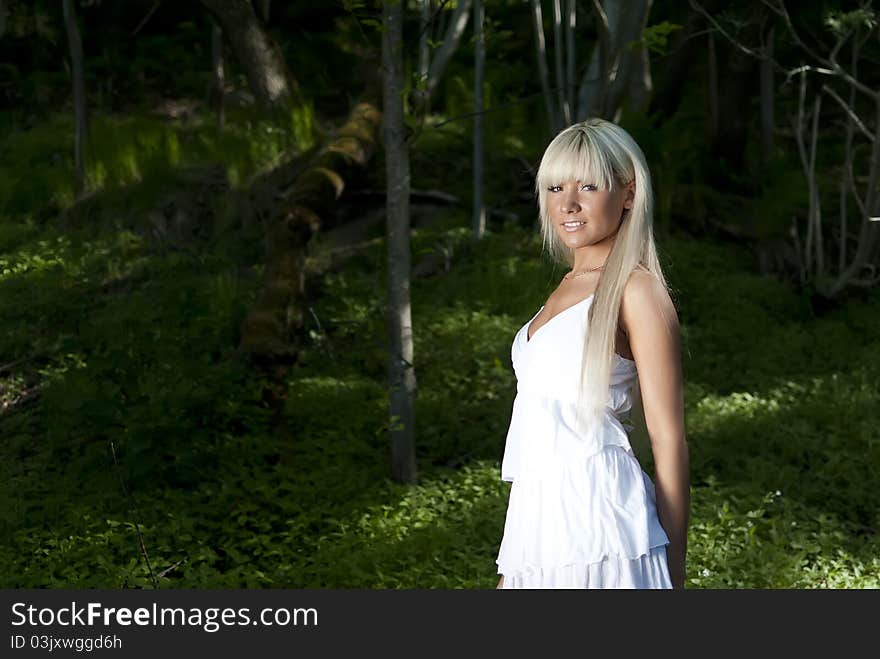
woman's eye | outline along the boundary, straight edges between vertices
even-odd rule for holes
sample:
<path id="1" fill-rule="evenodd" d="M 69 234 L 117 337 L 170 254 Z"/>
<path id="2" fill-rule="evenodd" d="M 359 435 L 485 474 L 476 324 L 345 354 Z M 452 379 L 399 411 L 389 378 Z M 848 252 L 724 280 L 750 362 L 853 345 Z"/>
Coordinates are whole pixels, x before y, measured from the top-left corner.
<path id="1" fill-rule="evenodd" d="M 548 191 L 552 192 L 556 192 L 557 190 L 561 190 L 561 186 L 556 185 L 548 187 Z M 597 187 L 593 184 L 585 184 L 580 187 L 583 188 L 595 188 Z"/>

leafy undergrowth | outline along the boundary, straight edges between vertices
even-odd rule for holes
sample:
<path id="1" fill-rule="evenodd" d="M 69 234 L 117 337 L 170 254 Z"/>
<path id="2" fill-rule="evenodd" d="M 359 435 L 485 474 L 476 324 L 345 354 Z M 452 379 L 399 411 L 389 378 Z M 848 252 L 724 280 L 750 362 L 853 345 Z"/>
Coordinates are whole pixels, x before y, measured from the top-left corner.
<path id="1" fill-rule="evenodd" d="M 495 563 L 510 485 L 499 481 L 499 463 L 515 388 L 509 353 L 512 335 L 543 301 L 563 272 L 539 258 L 540 242 L 533 232 L 514 226 L 498 227 L 479 245 L 471 245 L 464 216 L 450 215 L 443 223 L 414 230 L 414 255 L 442 246 L 455 256 L 451 271 L 413 282 L 419 484 L 407 487 L 387 479 L 383 244 L 376 242 L 335 270 L 316 276 L 313 298 L 306 306 L 301 362 L 290 377 L 284 432 L 274 436 L 256 378 L 233 357 L 240 323 L 259 286 L 258 252 L 240 244 L 216 244 L 211 252 L 158 256 L 133 233 L 60 234 L 25 223 L 0 223 L 0 315 L 3 319 L 0 433 L 0 573 L 3 587 L 155 587 L 491 588 L 496 584 Z M 683 322 L 688 437 L 691 449 L 692 496 L 687 586 L 694 588 L 879 588 L 880 435 L 872 413 L 880 407 L 876 293 L 815 319 L 805 301 L 778 283 L 749 274 L 749 256 L 729 247 L 667 239 L 662 254 Z M 640 451 L 645 470 L 652 474 L 651 452 Z"/>
<path id="2" fill-rule="evenodd" d="M 133 214 L 151 207 L 163 193 L 180 178 L 182 168 L 220 162 L 230 185 L 237 186 L 287 152 L 308 150 L 314 142 L 314 116 L 311 106 L 291 110 L 289 117 L 268 119 L 248 108 L 231 108 L 229 119 L 223 128 L 218 128 L 214 116 L 203 110 L 184 114 L 182 119 L 164 116 L 159 112 L 132 116 L 96 113 L 90 124 L 86 176 L 90 194 L 99 195 L 106 213 Z M 72 151 L 66 145 L 73 144 L 73 127 L 69 114 L 59 113 L 49 117 L 30 130 L 9 132 L 0 136 L 0 149 L 5 156 L 0 166 L 0 217 L 26 218 L 35 215 L 45 219 L 72 205 L 74 197 L 74 167 Z"/>

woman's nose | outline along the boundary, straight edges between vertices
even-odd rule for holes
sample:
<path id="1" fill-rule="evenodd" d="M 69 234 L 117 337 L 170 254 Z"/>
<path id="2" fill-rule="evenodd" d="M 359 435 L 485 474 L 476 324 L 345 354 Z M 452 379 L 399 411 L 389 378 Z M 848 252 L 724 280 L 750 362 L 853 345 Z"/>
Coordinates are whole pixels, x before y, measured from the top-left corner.
<path id="1" fill-rule="evenodd" d="M 577 199 L 576 193 L 570 192 L 563 192 L 561 207 L 562 212 L 577 212 L 580 208 Z"/>

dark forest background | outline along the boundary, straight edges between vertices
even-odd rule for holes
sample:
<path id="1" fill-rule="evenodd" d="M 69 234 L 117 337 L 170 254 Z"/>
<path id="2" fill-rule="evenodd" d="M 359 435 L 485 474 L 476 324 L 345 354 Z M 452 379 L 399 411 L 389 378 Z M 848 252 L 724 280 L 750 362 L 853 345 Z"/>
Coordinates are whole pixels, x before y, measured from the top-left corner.
<path id="1" fill-rule="evenodd" d="M 541 253 L 533 177 L 544 148 L 558 129 L 592 115 L 620 122 L 644 149 L 654 181 L 656 238 L 682 326 L 692 497 L 687 584 L 689 588 L 875 588 L 880 586 L 880 435 L 875 417 L 880 406 L 880 43 L 872 2 L 469 0 L 279 2 L 268 0 L 0 0 L 0 571 L 3 587 L 199 588 L 493 588 L 509 484 L 500 481 L 500 461 L 515 388 L 509 343 L 566 271 Z M 633 439 L 646 472 L 654 467 L 644 434 Z"/>

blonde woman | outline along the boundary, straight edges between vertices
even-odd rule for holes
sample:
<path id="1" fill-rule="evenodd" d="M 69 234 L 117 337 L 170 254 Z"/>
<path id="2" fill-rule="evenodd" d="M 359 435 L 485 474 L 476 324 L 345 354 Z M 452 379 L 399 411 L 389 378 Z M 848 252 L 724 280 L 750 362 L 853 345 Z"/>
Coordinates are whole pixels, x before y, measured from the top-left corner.
<path id="1" fill-rule="evenodd" d="M 544 154 L 536 178 L 543 244 L 553 258 L 571 267 L 537 313 L 515 334 L 511 354 L 518 385 L 501 468 L 501 479 L 512 482 L 503 536 L 497 560 L 500 588 L 684 588 L 689 504 L 689 458 L 685 436 L 679 322 L 658 259 L 652 228 L 652 187 L 644 154 L 629 134 L 614 123 L 595 118 L 566 128 L 551 141 Z M 623 422 L 632 407 L 634 385 L 639 389 L 655 467 L 655 482 L 644 472 L 632 450 Z"/>

